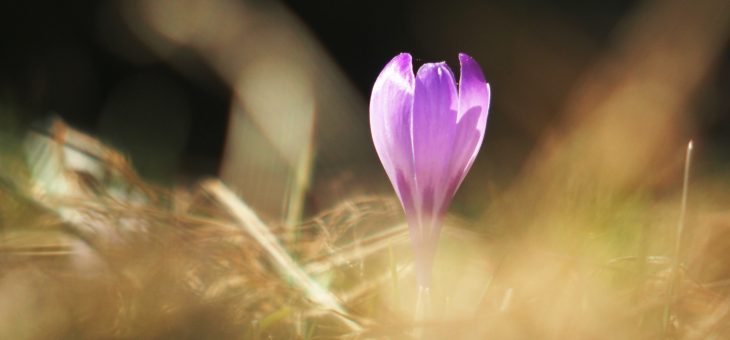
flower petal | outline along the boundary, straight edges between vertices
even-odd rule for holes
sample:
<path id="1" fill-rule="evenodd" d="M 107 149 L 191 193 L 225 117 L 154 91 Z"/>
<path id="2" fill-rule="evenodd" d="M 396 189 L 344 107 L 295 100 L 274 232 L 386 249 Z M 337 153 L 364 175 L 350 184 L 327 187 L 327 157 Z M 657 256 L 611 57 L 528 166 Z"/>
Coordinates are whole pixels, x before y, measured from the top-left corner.
<path id="1" fill-rule="evenodd" d="M 474 59 L 462 52 L 459 56 L 461 67 L 459 89 L 459 107 L 454 140 L 452 158 L 450 162 L 449 184 L 446 190 L 448 199 L 453 196 L 471 167 L 483 141 L 487 121 L 490 98 L 490 89 L 479 66 Z M 446 205 L 440 208 L 445 211 Z"/>
<path id="2" fill-rule="evenodd" d="M 420 200 L 417 204 L 421 217 L 425 219 L 438 218 L 439 207 L 444 204 L 445 192 L 448 183 L 453 141 L 456 131 L 458 100 L 454 76 L 449 67 L 444 62 L 424 64 L 419 70 L 416 77 L 413 110 L 413 128 L 414 172 L 417 183 L 417 196 Z M 421 225 L 429 233 L 439 226 Z"/>
<path id="3" fill-rule="evenodd" d="M 370 120 L 371 132 L 376 150 L 390 180 L 406 210 L 412 210 L 412 196 L 410 192 L 413 180 L 413 174 L 411 132 L 411 122 L 414 88 L 414 78 L 411 55 L 407 53 L 401 53 L 388 63 L 378 77 L 373 87 L 370 104 Z"/>
<path id="4" fill-rule="evenodd" d="M 459 119 L 470 110 L 478 109 L 480 118 L 478 124 L 479 131 L 483 135 L 485 131 L 490 101 L 490 92 L 489 85 L 486 81 L 482 71 L 479 65 L 473 58 L 466 54 L 460 52 L 459 59 L 461 64 L 459 88 Z"/>

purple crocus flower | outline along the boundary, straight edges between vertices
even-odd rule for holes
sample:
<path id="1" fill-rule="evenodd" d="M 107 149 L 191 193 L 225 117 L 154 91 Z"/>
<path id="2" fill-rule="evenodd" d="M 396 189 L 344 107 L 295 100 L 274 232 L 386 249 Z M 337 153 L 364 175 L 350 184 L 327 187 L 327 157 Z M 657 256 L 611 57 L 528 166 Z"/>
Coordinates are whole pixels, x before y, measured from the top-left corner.
<path id="1" fill-rule="evenodd" d="M 477 62 L 466 54 L 459 54 L 461 69 L 458 93 L 453 73 L 445 62 L 423 64 L 414 77 L 411 54 L 402 53 L 391 60 L 385 67 L 374 84 L 370 104 L 370 119 L 371 131 L 376 150 L 391 182 L 403 206 L 410 229 L 410 236 L 414 251 L 417 283 L 422 287 L 429 287 L 434 256 L 443 218 L 454 195 L 473 163 L 480 147 L 485 133 L 490 97 L 490 89 Z"/>

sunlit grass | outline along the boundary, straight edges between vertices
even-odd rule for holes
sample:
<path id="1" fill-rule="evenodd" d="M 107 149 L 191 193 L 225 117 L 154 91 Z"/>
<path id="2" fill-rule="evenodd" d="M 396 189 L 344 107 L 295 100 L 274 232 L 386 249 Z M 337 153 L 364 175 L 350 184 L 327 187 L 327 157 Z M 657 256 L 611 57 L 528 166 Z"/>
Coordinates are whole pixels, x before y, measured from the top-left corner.
<path id="1" fill-rule="evenodd" d="M 417 318 L 418 298 L 407 228 L 398 202 L 362 170 L 341 181 L 333 177 L 376 160 L 364 122 L 365 105 L 325 53 L 283 6 L 253 5 L 242 1 L 119 1 L 120 15 L 136 37 L 161 59 L 195 75 L 200 65 L 189 66 L 178 51 L 195 54 L 226 83 L 232 94 L 228 136 L 219 179 L 198 179 L 166 188 L 137 175 L 133 158 L 56 119 L 44 128 L 24 129 L 11 98 L 0 97 L 0 338 L 131 339 L 381 339 L 719 339 L 730 338 L 730 177 L 725 173 L 708 174 L 700 167 L 683 181 L 684 146 L 693 132 L 693 96 L 710 76 L 727 39 L 730 20 L 724 0 L 682 1 L 648 1 L 631 10 L 607 43 L 597 48 L 576 37 L 580 31 L 553 38 L 596 57 L 592 61 L 570 59 L 571 53 L 527 40 L 523 31 L 492 37 L 494 30 L 528 22 L 513 19 L 507 7 L 454 5 L 449 25 L 419 25 L 418 31 L 450 48 L 473 48 L 494 87 L 495 105 L 482 152 L 445 222 L 434 269 L 434 283 L 427 306 Z M 563 71 L 580 74 L 551 127 L 534 127 L 547 121 L 540 105 L 559 92 L 530 97 L 532 82 L 551 85 Z M 515 173 L 492 178 L 495 168 L 514 157 L 525 158 Z M 492 139 L 505 131 L 536 131 L 542 135 Z M 534 141 L 528 156 L 510 154 L 528 147 L 507 145 L 524 139 Z M 715 166 L 713 158 L 699 161 Z"/>
<path id="2" fill-rule="evenodd" d="M 700 239 L 700 229 L 710 233 L 717 223 L 728 223 L 720 217 L 706 223 L 699 208 L 708 203 L 717 204 L 717 194 L 707 203 L 697 193 L 689 196 L 686 233 L 677 254 L 676 231 L 681 211 L 681 188 L 659 198 L 642 191 L 623 195 L 596 197 L 572 188 L 573 196 L 554 197 L 549 210 L 505 210 L 514 199 L 530 200 L 527 196 L 503 198 L 502 209 L 488 211 L 481 222 L 447 217 L 435 266 L 435 279 L 428 306 L 419 320 L 413 320 L 418 296 L 412 270 L 410 246 L 397 202 L 391 197 L 354 197 L 300 224 L 295 238 L 286 225 L 268 225 L 220 182 L 209 180 L 189 188 L 165 189 L 140 181 L 129 166 L 109 148 L 88 149 L 91 144 L 67 138 L 86 137 L 58 122 L 47 134 L 31 133 L 24 145 L 49 151 L 14 170 L 28 174 L 3 172 L 2 203 L 3 228 L 0 250 L 4 264 L 0 277 L 0 294 L 8 297 L 0 307 L 3 337 L 120 338 L 200 337 L 245 338 L 433 338 L 456 337 L 461 339 L 553 337 L 564 338 L 652 338 L 664 336 L 690 338 L 725 334 L 730 301 L 722 275 L 727 265 L 726 258 L 706 255 L 724 239 Z M 14 311 L 33 316 L 33 325 L 42 325 L 42 331 L 32 326 Z M 478 223 L 491 223 L 492 232 L 476 232 Z M 703 189 L 694 184 L 691 192 L 699 193 Z M 715 280 L 698 281 L 697 274 Z M 36 176 L 54 178 L 54 184 Z"/>

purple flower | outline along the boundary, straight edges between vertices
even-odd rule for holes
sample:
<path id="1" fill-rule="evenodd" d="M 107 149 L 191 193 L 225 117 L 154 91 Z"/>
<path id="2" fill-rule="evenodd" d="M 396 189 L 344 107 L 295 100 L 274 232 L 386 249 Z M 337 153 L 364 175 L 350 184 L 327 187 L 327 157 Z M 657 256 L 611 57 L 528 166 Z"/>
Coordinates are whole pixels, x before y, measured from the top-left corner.
<path id="1" fill-rule="evenodd" d="M 490 89 L 478 64 L 467 54 L 459 54 L 461 69 L 458 93 L 453 73 L 445 62 L 423 64 L 414 77 L 411 54 L 402 53 L 391 60 L 380 74 L 373 88 L 370 104 L 370 119 L 371 131 L 376 150 L 391 182 L 403 206 L 410 229 L 410 236 L 414 251 L 418 284 L 424 288 L 430 285 L 432 266 L 442 220 L 454 195 L 473 163 L 485 133 L 490 97 Z"/>

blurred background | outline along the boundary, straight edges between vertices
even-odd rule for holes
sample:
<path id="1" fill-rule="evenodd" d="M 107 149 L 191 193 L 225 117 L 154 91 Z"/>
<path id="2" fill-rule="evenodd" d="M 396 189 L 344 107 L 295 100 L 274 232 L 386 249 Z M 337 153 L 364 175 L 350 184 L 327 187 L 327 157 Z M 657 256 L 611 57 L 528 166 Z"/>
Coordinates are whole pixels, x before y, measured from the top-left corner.
<path id="1" fill-rule="evenodd" d="M 493 91 L 486 137 L 475 164 L 456 196 L 446 220 L 435 271 L 433 301 L 437 322 L 428 326 L 456 338 L 679 338 L 728 338 L 730 321 L 730 144 L 730 1 L 722 0 L 571 1 L 567 0 L 467 1 L 376 1 L 154 0 L 52 2 L 30 1 L 0 4 L 0 295 L 0 336 L 27 338 L 242 338 L 279 337 L 312 339 L 308 334 L 339 336 L 350 333 L 411 338 L 414 294 L 405 224 L 372 144 L 367 118 L 370 89 L 383 66 L 399 52 L 411 52 L 416 65 L 445 59 L 458 74 L 458 52 L 468 53 L 480 63 Z M 695 147 L 690 173 L 685 162 L 689 140 Z"/>
<path id="2" fill-rule="evenodd" d="M 307 195 L 300 210 L 311 213 L 353 192 L 389 190 L 371 144 L 367 123 L 367 103 L 372 85 L 383 65 L 401 50 L 413 53 L 416 63 L 444 60 L 458 70 L 457 53 L 468 52 L 480 62 L 494 91 L 488 133 L 482 151 L 462 193 L 477 200 L 457 199 L 456 209 L 473 214 L 486 206 L 486 196 L 473 193 L 507 186 L 539 143 L 575 125 L 572 117 L 596 108 L 584 97 L 608 95 L 626 77 L 637 77 L 672 87 L 670 96 L 682 102 L 675 115 L 692 118 L 671 128 L 674 134 L 661 142 L 678 148 L 692 136 L 700 145 L 700 161 L 709 159 L 724 171 L 730 155 L 727 145 L 730 134 L 730 57 L 724 1 L 706 0 L 693 7 L 677 1 L 457 1 L 446 4 L 439 1 L 217 1 L 209 3 L 188 0 L 155 2 L 77 1 L 70 4 L 42 1 L 2 4 L 0 68 L 0 95 L 4 116 L 12 114 L 17 124 L 27 126 L 54 115 L 122 150 L 145 178 L 167 184 L 208 175 L 221 175 L 247 193 L 271 218 L 287 215 L 280 201 Z M 633 133 L 655 128 L 654 124 L 639 123 L 651 115 L 634 103 L 626 114 L 635 120 Z M 285 184 L 294 181 L 307 188 L 292 194 Z M 641 84 L 633 92 L 654 91 Z M 311 152 L 312 164 L 300 157 Z"/>

